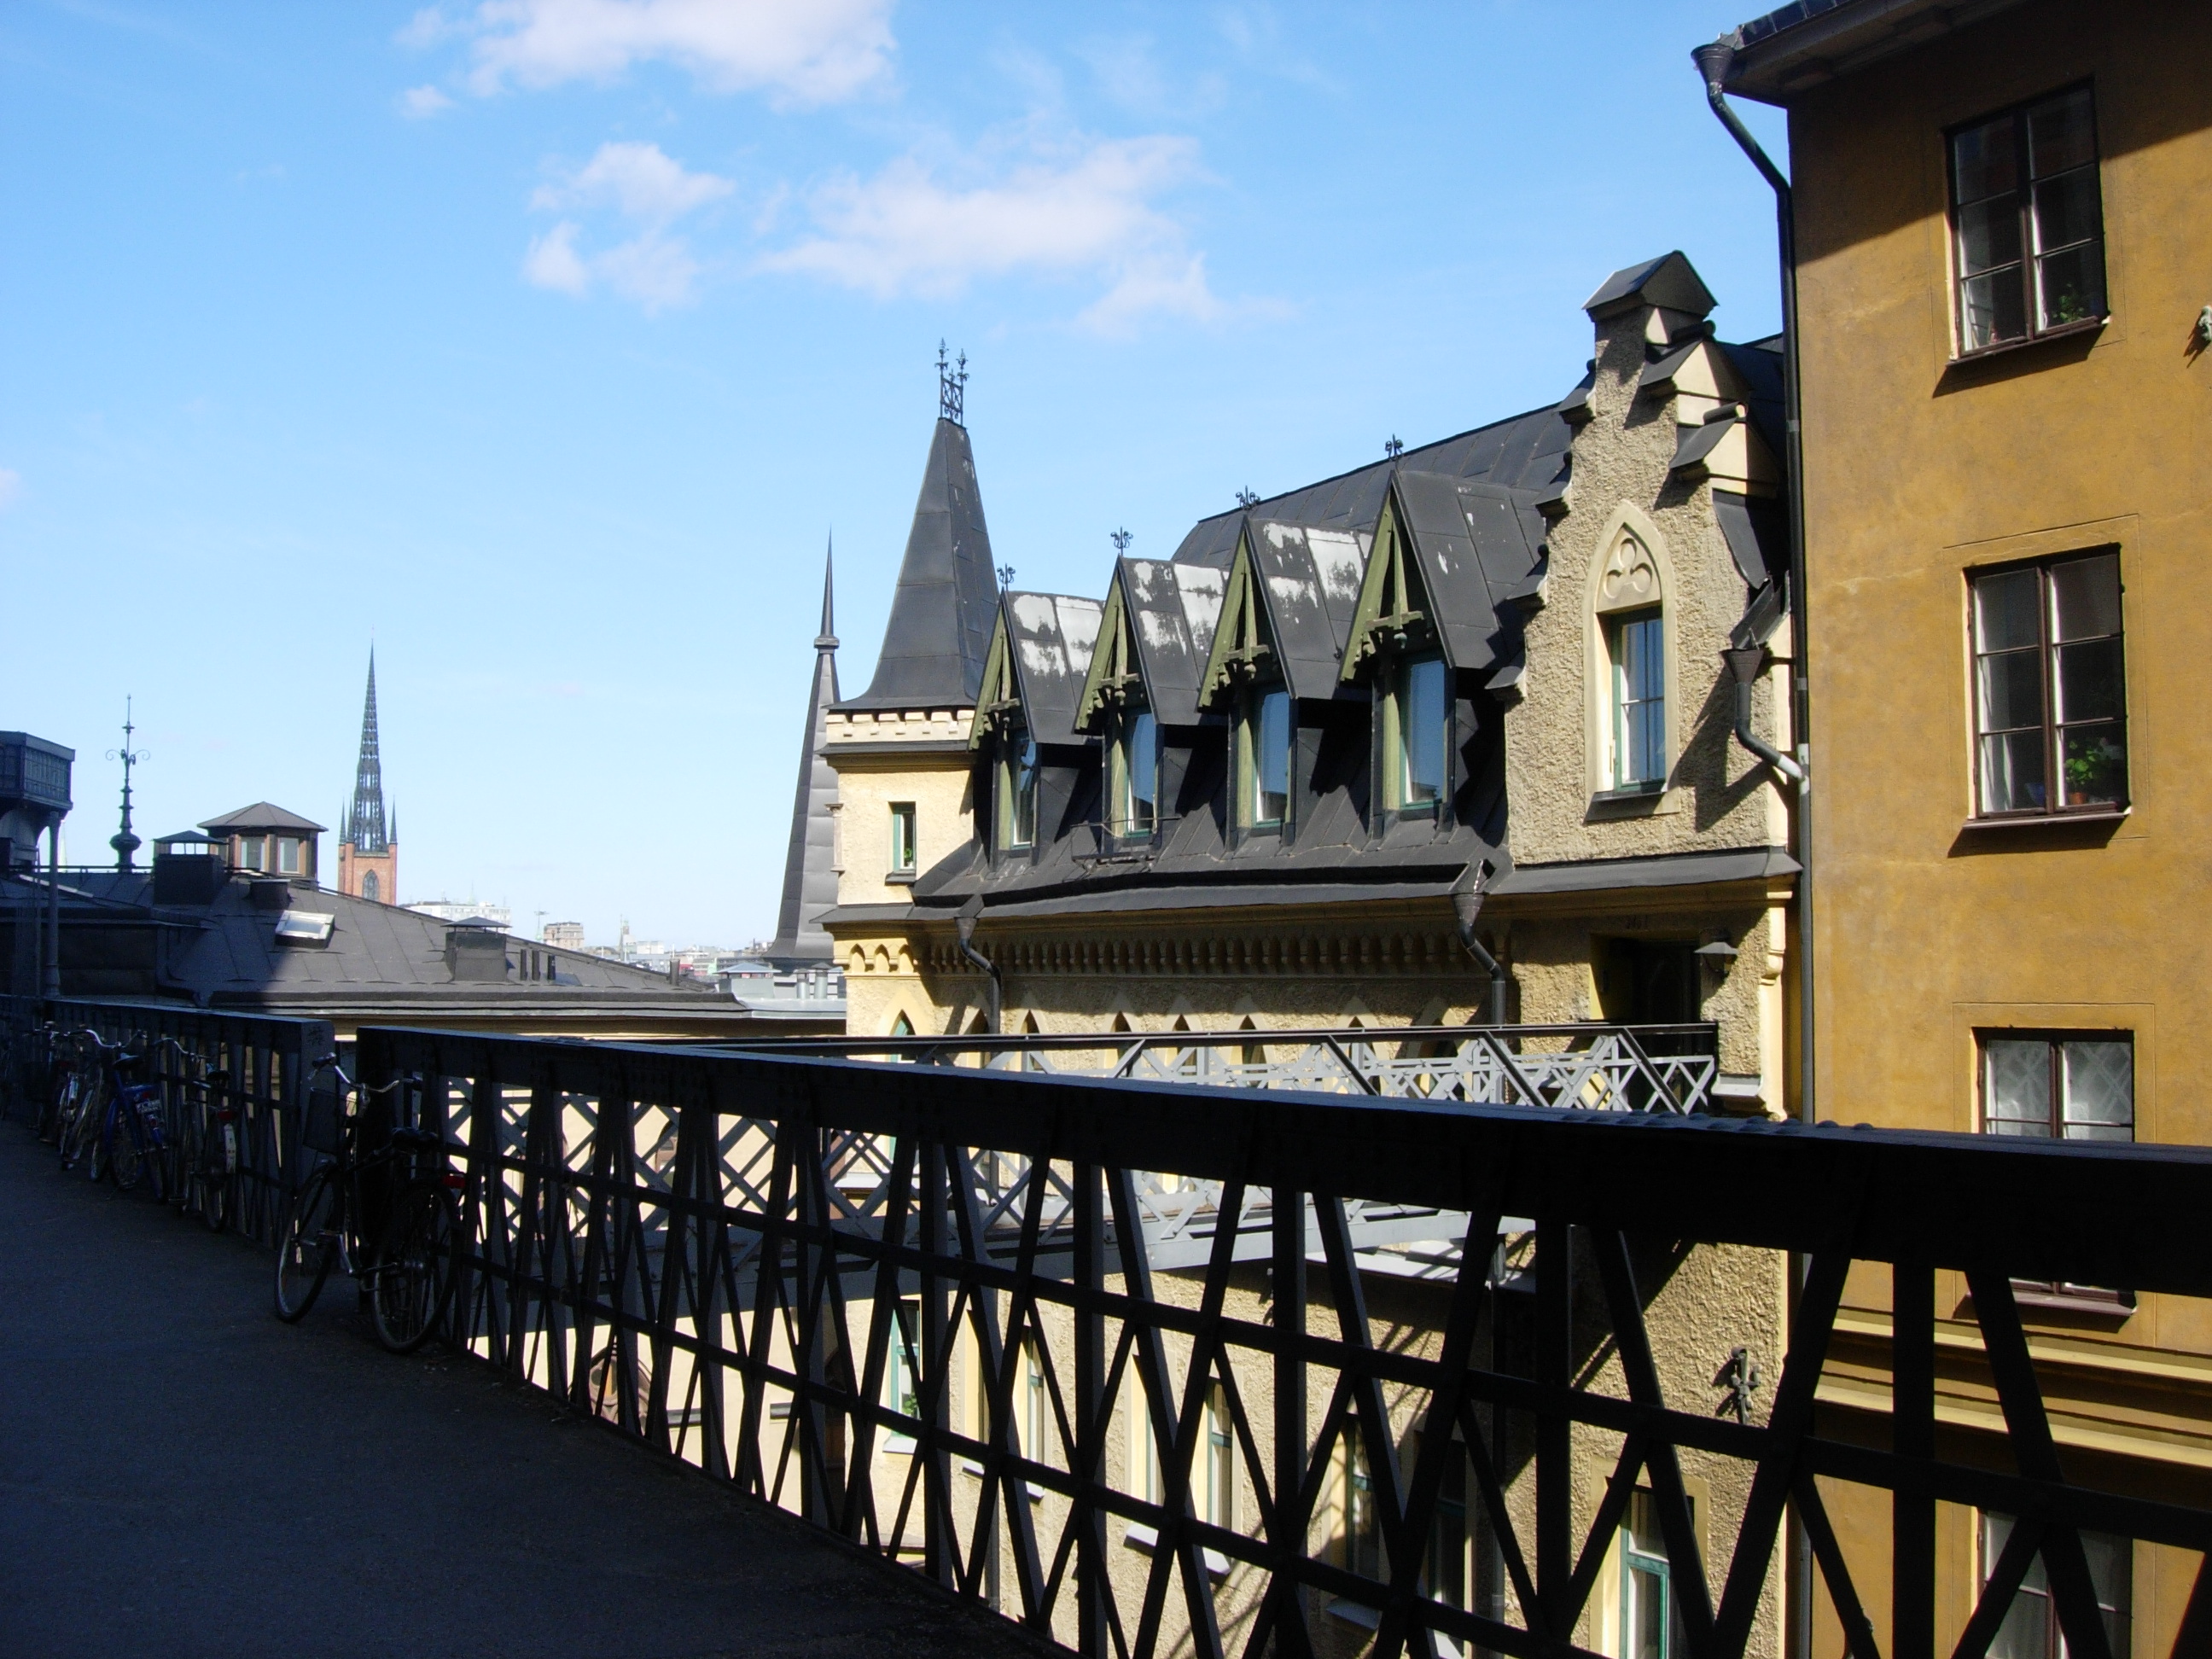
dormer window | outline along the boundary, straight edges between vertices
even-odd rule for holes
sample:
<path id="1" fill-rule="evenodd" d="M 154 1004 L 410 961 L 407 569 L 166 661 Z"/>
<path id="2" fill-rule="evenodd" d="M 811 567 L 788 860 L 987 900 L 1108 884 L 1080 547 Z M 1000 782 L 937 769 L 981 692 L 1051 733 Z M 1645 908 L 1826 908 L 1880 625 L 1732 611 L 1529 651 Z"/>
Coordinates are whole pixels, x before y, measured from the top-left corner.
<path id="1" fill-rule="evenodd" d="M 1159 762 L 1158 730 L 1155 716 L 1148 708 L 1125 708 L 1115 719 L 1110 750 L 1112 817 L 1111 833 L 1121 839 L 1150 838 L 1158 825 Z"/>
<path id="2" fill-rule="evenodd" d="M 997 782 L 999 839 L 1000 846 L 1009 851 L 1032 848 L 1036 840 L 1037 749 L 1024 726 L 1011 725 L 1001 739 Z"/>
<path id="3" fill-rule="evenodd" d="M 1291 698 L 1286 690 L 1279 687 L 1256 688 L 1246 693 L 1237 731 L 1237 789 L 1240 819 L 1248 829 L 1277 829 L 1285 825 L 1289 809 L 1291 747 L 1294 741 Z"/>
<path id="4" fill-rule="evenodd" d="M 240 868 L 260 872 L 265 868 L 264 843 L 263 836 L 240 836 Z"/>
<path id="5" fill-rule="evenodd" d="M 1385 716 L 1388 725 L 1386 753 L 1392 762 L 1392 809 L 1407 814 L 1434 813 L 1448 791 L 1449 701 L 1448 669 L 1441 658 L 1428 655 L 1400 661 Z"/>

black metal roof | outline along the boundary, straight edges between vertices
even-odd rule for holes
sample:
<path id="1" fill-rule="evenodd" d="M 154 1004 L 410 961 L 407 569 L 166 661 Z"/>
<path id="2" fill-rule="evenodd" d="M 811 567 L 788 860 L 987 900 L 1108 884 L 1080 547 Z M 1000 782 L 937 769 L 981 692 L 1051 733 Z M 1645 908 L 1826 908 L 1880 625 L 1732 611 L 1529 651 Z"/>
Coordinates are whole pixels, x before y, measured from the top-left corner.
<path id="1" fill-rule="evenodd" d="M 1116 578 L 1149 707 L 1162 724 L 1190 725 L 1199 720 L 1199 684 L 1219 617 L 1224 592 L 1223 573 L 1214 567 L 1123 556 L 1118 561 Z"/>
<path id="2" fill-rule="evenodd" d="M 862 694 L 837 706 L 842 710 L 971 707 L 979 693 L 994 623 L 998 585 L 969 435 L 963 426 L 940 417 L 935 427 L 897 585 L 872 681 Z"/>
<path id="3" fill-rule="evenodd" d="M 1680 249 L 1614 272 L 1583 303 L 1583 309 L 1595 317 L 1632 305 L 1649 305 L 1703 318 L 1713 309 L 1717 302 Z"/>
<path id="4" fill-rule="evenodd" d="M 838 701 L 832 565 L 826 553 L 821 629 L 814 641 L 817 653 L 798 772 L 775 936 L 767 952 L 769 962 L 781 967 L 825 959 L 831 955 L 832 942 L 820 925 L 820 916 L 836 904 L 838 880 L 835 862 L 835 823 L 830 806 L 836 799 L 836 777 L 826 757 L 826 714 Z"/>
<path id="5" fill-rule="evenodd" d="M 1002 595 L 1009 666 L 1031 738 L 1041 744 L 1071 744 L 1086 740 L 1076 727 L 1077 706 L 1098 637 L 1103 606 L 1101 601 L 1079 596 L 1010 592 Z"/>
<path id="6" fill-rule="evenodd" d="M 319 834 L 325 832 L 326 827 L 264 800 L 201 823 L 199 826 L 203 830 L 246 833 L 259 830 L 284 830 Z"/>
<path id="7" fill-rule="evenodd" d="M 1503 613 L 1508 601 L 1527 592 L 1543 558 L 1544 520 L 1536 507 L 1536 490 L 1407 470 L 1395 480 L 1401 522 L 1415 554 L 1448 659 L 1456 669 L 1471 672 L 1492 667 L 1518 642 L 1517 619 Z"/>
<path id="8" fill-rule="evenodd" d="M 1730 93 L 1784 106 L 1800 92 L 2018 5 L 2021 0 L 1793 0 L 1790 3 L 1744 23 L 1720 38 L 1720 44 L 1734 49 L 1723 86 Z"/>

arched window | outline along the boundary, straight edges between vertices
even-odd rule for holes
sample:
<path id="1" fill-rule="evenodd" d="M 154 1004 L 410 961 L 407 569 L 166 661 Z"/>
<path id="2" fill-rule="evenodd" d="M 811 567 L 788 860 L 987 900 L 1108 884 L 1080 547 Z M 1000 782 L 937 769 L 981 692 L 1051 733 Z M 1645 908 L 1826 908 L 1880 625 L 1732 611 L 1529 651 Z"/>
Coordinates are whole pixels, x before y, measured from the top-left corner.
<path id="1" fill-rule="evenodd" d="M 371 902 L 380 902 L 380 884 L 379 875 L 374 871 L 363 873 L 361 897 Z"/>
<path id="2" fill-rule="evenodd" d="M 1672 762 L 1668 702 L 1669 670 L 1663 586 L 1659 562 L 1637 531 L 1624 525 L 1616 535 L 1593 583 L 1594 667 L 1597 672 L 1595 781 L 1598 793 L 1614 795 L 1656 794 L 1664 788 Z"/>

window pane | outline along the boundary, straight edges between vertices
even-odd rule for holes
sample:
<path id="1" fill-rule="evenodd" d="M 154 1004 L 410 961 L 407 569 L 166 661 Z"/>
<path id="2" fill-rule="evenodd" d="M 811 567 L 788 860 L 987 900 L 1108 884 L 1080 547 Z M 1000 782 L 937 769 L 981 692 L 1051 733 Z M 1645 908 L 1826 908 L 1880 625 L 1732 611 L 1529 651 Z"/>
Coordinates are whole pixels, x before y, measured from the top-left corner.
<path id="1" fill-rule="evenodd" d="M 2098 178 L 2094 168 L 2084 168 L 2037 184 L 2034 191 L 2034 216 L 2037 250 L 2052 250 L 2098 238 L 2101 228 Z"/>
<path id="2" fill-rule="evenodd" d="M 2033 176 L 2039 179 L 2091 162 L 2095 159 L 2093 105 L 2090 90 L 2083 87 L 2028 112 Z"/>
<path id="3" fill-rule="evenodd" d="M 2015 191 L 2018 182 L 2014 118 L 2008 115 L 1955 134 L 1953 140 L 1955 188 L 1959 203 L 1971 203 L 1992 195 Z"/>
<path id="4" fill-rule="evenodd" d="M 2015 197 L 2007 195 L 1960 209 L 1958 218 L 1960 275 L 1971 276 L 2000 266 L 2015 264 L 2021 257 L 2020 215 Z"/>
<path id="5" fill-rule="evenodd" d="M 2018 268 L 2009 268 L 1990 276 L 1973 278 L 1962 284 L 1962 325 L 1966 349 L 1977 349 L 2002 341 L 2024 337 L 2027 332 L 2022 279 Z"/>
<path id="6" fill-rule="evenodd" d="M 1663 781 L 1666 772 L 1663 622 L 1657 613 L 1620 621 L 1614 625 L 1615 733 L 1614 786 L 1623 787 Z"/>
<path id="7" fill-rule="evenodd" d="M 2063 1041 L 2060 1048 L 2064 1092 L 2063 1125 L 2066 1139 L 2132 1139 L 2132 1043 L 2121 1041 L 2085 1039 Z"/>
<path id="8" fill-rule="evenodd" d="M 1285 817 L 1289 792 L 1291 736 L 1291 699 L 1285 691 L 1272 691 L 1261 697 L 1255 728 L 1255 797 L 1252 816 L 1256 823 L 1279 823 Z"/>
<path id="9" fill-rule="evenodd" d="M 1986 813 L 2042 809 L 2046 805 L 2045 742 L 2042 729 L 1982 737 L 1982 810 Z"/>
<path id="10" fill-rule="evenodd" d="M 1403 805 L 1413 806 L 1440 800 L 1444 792 L 1447 671 L 1441 659 L 1429 659 L 1406 664 L 1401 680 L 1401 717 L 1402 723 Z"/>
<path id="11" fill-rule="evenodd" d="M 1978 578 L 1974 584 L 1977 649 L 1985 653 L 2040 644 L 2038 573 L 2031 568 Z"/>
<path id="12" fill-rule="evenodd" d="M 2040 726 L 2043 720 L 2043 687 L 2039 653 L 2021 649 L 1984 657 L 1979 663 L 1980 726 L 1986 732 Z"/>
<path id="13" fill-rule="evenodd" d="M 1149 833 L 1156 825 L 1158 769 L 1157 723 L 1151 711 L 1139 711 L 1127 726 L 1123 762 L 1127 792 L 1124 815 L 1125 828 L 1130 833 Z"/>
<path id="14" fill-rule="evenodd" d="M 2066 729 L 2061 735 L 2067 805 L 2085 805 L 2123 801 L 2126 795 L 2124 728 L 2117 723 Z"/>
<path id="15" fill-rule="evenodd" d="M 2052 589 L 2053 637 L 2063 641 L 2121 633 L 2120 586 L 2118 555 L 2107 554 L 2054 565 L 2050 571 Z"/>
<path id="16" fill-rule="evenodd" d="M 1009 806 L 1009 837 L 1012 846 L 1023 848 L 1035 843 L 1036 747 L 1024 733 L 1015 736 L 1006 775 L 1012 798 Z"/>
<path id="17" fill-rule="evenodd" d="M 1984 1041 L 1984 1099 L 1985 1131 L 1991 1133 L 2021 1134 L 2051 1133 L 2050 1045 L 2046 1040 L 1989 1038 Z"/>
<path id="18" fill-rule="evenodd" d="M 2093 243 L 2038 260 L 2040 325 L 2049 328 L 2098 317 L 2106 313 L 2100 241 Z"/>
<path id="19" fill-rule="evenodd" d="M 2124 713 L 2121 644 L 2116 638 L 2057 647 L 2057 719 L 2063 722 L 2116 719 Z"/>

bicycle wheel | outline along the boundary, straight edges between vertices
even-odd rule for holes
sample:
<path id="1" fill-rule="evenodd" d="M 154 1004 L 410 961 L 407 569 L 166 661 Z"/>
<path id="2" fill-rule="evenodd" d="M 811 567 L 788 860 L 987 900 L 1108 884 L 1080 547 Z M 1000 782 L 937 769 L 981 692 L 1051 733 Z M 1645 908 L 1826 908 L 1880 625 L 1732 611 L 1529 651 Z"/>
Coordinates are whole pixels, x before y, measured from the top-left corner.
<path id="1" fill-rule="evenodd" d="M 337 1196 L 326 1165 L 312 1172 L 291 1201 L 280 1232 L 276 1270 L 274 1305 L 276 1316 L 287 1322 L 296 1322 L 310 1310 L 324 1284 L 337 1254 Z"/>
<path id="2" fill-rule="evenodd" d="M 458 1212 L 451 1194 L 440 1184 L 416 1182 L 399 1194 L 380 1255 L 370 1273 L 372 1317 L 380 1340 L 391 1352 L 404 1354 L 415 1352 L 436 1331 L 453 1294 L 455 1246 L 459 1230 Z"/>
<path id="3" fill-rule="evenodd" d="M 139 1139 L 134 1109 L 128 1100 L 119 1096 L 112 1098 L 103 1117 L 100 1140 L 107 1175 L 118 1189 L 128 1193 L 137 1187 L 144 1173 L 146 1161 Z"/>

